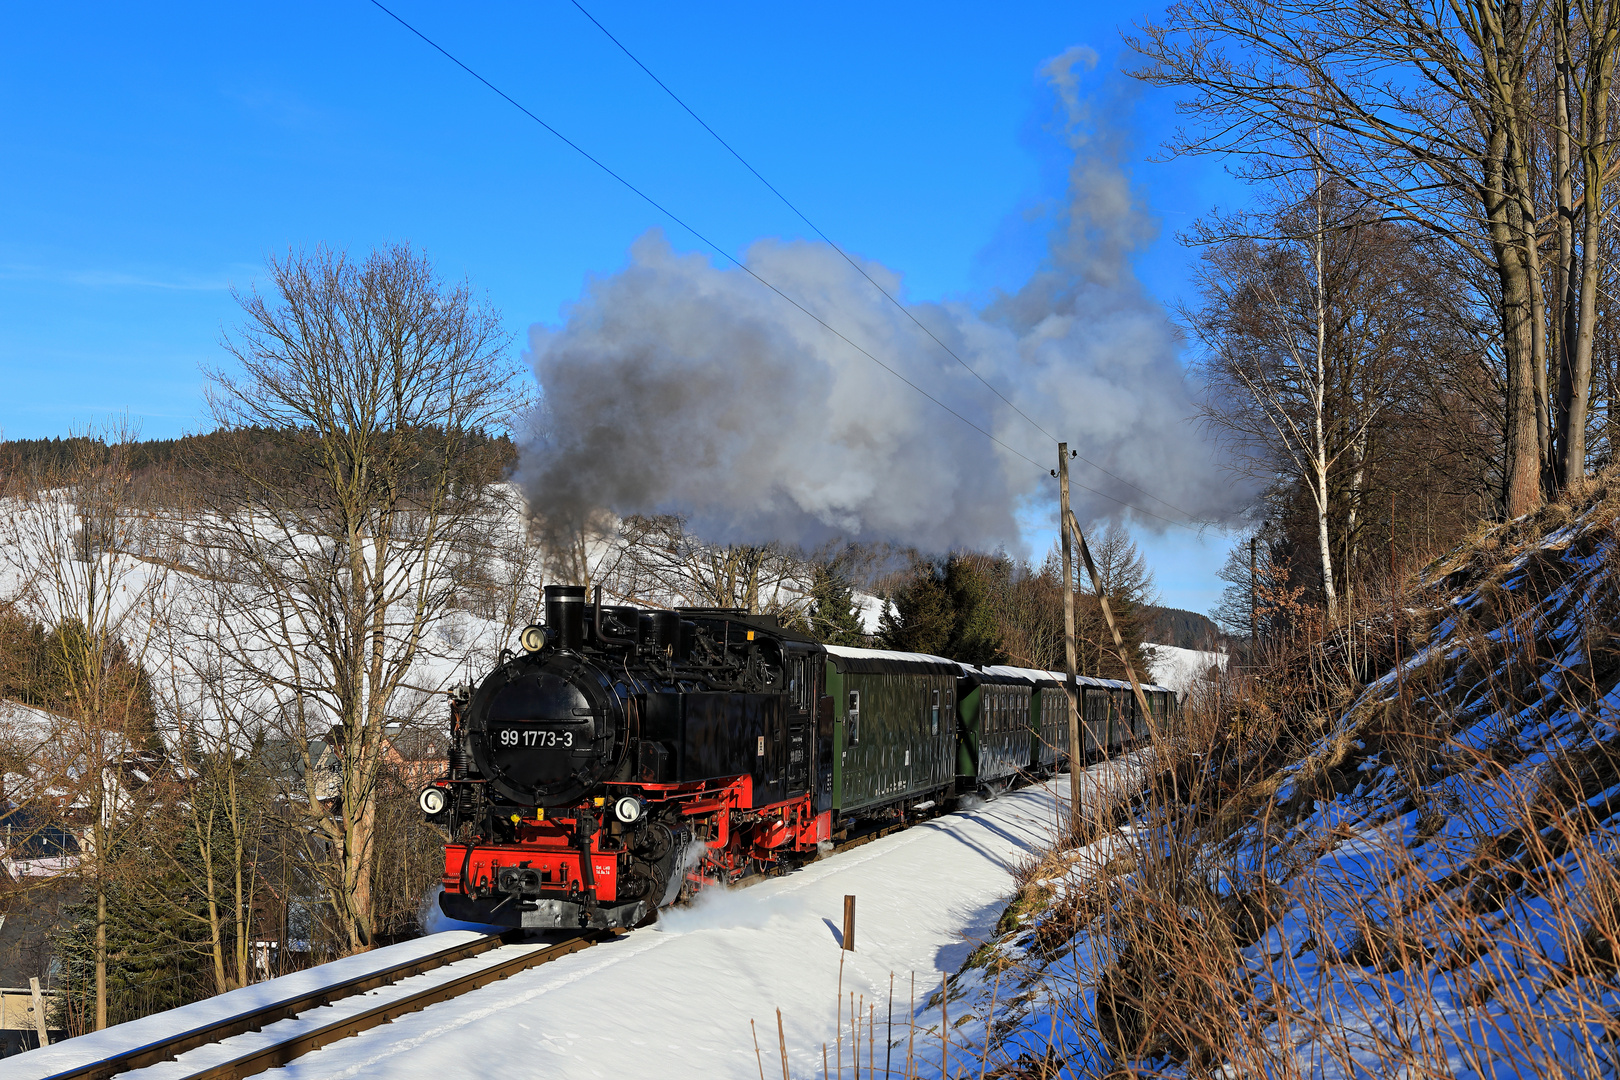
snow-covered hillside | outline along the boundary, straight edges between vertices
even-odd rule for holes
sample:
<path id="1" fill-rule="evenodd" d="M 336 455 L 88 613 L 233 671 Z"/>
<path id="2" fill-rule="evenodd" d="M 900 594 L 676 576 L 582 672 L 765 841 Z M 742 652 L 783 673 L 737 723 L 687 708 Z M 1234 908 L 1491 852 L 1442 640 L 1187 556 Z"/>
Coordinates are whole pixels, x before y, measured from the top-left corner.
<path id="1" fill-rule="evenodd" d="M 1387 621 L 1353 627 L 1310 655 L 1311 672 L 1287 675 L 1290 698 L 1243 706 L 1217 728 L 1215 751 L 1185 763 L 1132 825 L 1087 847 L 1051 853 L 1045 866 L 1028 876 L 997 941 L 962 978 L 967 1026 L 982 1041 L 987 1014 L 998 1017 L 990 1061 L 1061 1062 L 1066 1075 L 1099 1075 L 1130 1063 L 1156 1076 L 1617 1076 L 1614 1017 L 1620 1010 L 1620 715 L 1620 489 L 1599 488 L 1575 509 L 1557 507 L 1495 529 L 1427 569 L 1405 601 L 1399 665 Z M 1285 718 L 1269 749 L 1242 744 L 1264 707 Z M 1381 663 L 1364 684 L 1353 673 Z"/>
<path id="2" fill-rule="evenodd" d="M 1203 651 L 1152 643 L 1142 645 L 1148 659 L 1148 673 L 1151 681 L 1175 690 L 1179 696 L 1184 698 L 1192 687 L 1212 671 L 1225 672 L 1229 656 L 1223 651 Z"/>

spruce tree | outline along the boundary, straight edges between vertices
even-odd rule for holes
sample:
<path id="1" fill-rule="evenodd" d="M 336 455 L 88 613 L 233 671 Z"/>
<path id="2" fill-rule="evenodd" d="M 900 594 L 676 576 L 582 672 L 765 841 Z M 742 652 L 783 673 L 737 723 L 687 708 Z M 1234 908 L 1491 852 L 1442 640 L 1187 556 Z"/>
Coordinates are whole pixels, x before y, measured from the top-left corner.
<path id="1" fill-rule="evenodd" d="M 868 639 L 864 629 L 860 610 L 854 599 L 852 586 L 833 567 L 825 564 L 818 564 L 813 568 L 812 597 L 809 612 L 810 633 L 819 641 L 826 644 L 858 647 L 866 645 Z"/>
<path id="2" fill-rule="evenodd" d="M 940 655 L 947 646 L 954 624 L 954 609 L 944 585 L 942 570 L 931 561 L 919 561 L 914 565 L 910 578 L 890 595 L 881 620 L 879 637 L 882 647 L 899 651 Z"/>
<path id="3" fill-rule="evenodd" d="M 1002 646 L 1002 637 L 992 601 L 992 580 L 983 558 L 959 553 L 951 557 L 946 564 L 943 583 L 953 611 L 952 626 L 943 655 L 963 663 L 984 665 L 1004 663 L 1007 658 Z"/>

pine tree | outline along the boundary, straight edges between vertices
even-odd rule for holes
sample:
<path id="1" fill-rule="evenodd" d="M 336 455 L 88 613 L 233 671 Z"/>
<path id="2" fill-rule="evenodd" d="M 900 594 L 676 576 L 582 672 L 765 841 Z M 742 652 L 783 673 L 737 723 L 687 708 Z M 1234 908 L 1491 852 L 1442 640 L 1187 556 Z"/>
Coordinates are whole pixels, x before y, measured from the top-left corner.
<path id="1" fill-rule="evenodd" d="M 911 578 L 891 596 L 893 611 L 886 610 L 881 625 L 880 638 L 885 648 L 938 655 L 966 663 L 989 664 L 1006 662 L 993 596 L 994 558 L 959 552 L 943 562 L 920 561 L 914 566 Z"/>
<path id="2" fill-rule="evenodd" d="M 944 587 L 949 597 L 953 611 L 952 627 L 943 655 L 960 662 L 979 665 L 1004 663 L 1007 659 L 992 597 L 994 564 L 983 556 L 959 554 L 948 559 L 944 574 Z"/>
<path id="3" fill-rule="evenodd" d="M 944 585 L 942 573 L 933 561 L 919 561 L 914 565 L 910 579 L 888 596 L 881 622 L 879 637 L 883 647 L 897 651 L 941 654 L 949 641 L 954 623 L 954 609 Z"/>
<path id="4" fill-rule="evenodd" d="M 811 606 L 808 613 L 810 634 L 822 643 L 847 646 L 864 646 L 868 643 L 859 607 L 854 600 L 853 589 L 837 570 L 827 564 L 816 564 L 813 570 Z"/>
<path id="5" fill-rule="evenodd" d="M 120 867 L 129 870 L 108 884 L 108 1024 L 117 1024 L 207 998 L 217 992 L 208 962 L 201 898 L 188 893 L 186 880 L 154 853 L 141 851 L 136 844 L 112 853 Z M 58 1022 L 73 1034 L 93 1028 L 96 904 L 89 896 L 66 911 L 70 923 L 56 939 L 56 952 L 64 966 L 65 1014 Z M 198 857 L 193 845 L 177 853 L 181 859 Z"/>

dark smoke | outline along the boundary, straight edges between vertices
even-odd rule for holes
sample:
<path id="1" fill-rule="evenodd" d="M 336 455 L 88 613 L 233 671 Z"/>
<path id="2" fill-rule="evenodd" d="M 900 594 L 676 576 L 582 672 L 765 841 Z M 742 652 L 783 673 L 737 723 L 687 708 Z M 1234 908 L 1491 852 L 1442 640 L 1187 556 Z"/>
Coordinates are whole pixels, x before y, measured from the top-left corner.
<path id="1" fill-rule="evenodd" d="M 604 506 L 619 513 L 684 512 L 698 534 L 722 541 L 774 539 L 813 545 L 834 537 L 892 541 L 934 551 L 956 546 L 1020 548 L 1017 513 L 1029 501 L 1055 501 L 1055 448 L 957 364 L 825 244 L 760 240 L 746 254 L 747 265 L 956 410 L 1040 463 L 1038 467 L 996 446 L 843 343 L 739 270 L 718 268 L 702 255 L 679 254 L 656 229 L 634 242 L 626 270 L 590 282 L 561 327 L 531 330 L 531 358 L 544 395 L 521 476 L 535 512 L 555 522 Z M 1078 68 L 1096 64 L 1091 50 L 1071 49 L 1041 70 L 1059 103 L 1073 159 L 1065 201 L 1052 216 L 1047 258 L 1025 285 L 979 309 L 962 303 L 912 304 L 909 310 L 1020 408 L 1094 461 L 1201 518 L 1223 519 L 1245 502 L 1190 419 L 1195 412 L 1170 318 L 1136 281 L 1129 258 L 1155 234 L 1122 169 L 1120 149 L 1078 95 Z M 1125 486 L 1077 465 L 1075 480 L 1168 516 L 1178 516 Z M 1076 491 L 1077 513 L 1091 519 L 1119 514 L 1119 504 Z M 864 269 L 898 297 L 903 283 L 895 272 L 869 261 Z"/>

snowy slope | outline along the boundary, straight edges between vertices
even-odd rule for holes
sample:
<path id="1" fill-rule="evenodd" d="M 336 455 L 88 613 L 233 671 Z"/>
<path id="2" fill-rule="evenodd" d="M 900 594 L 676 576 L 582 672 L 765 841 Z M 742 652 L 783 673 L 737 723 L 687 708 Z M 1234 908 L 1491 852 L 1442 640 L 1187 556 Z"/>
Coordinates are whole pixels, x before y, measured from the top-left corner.
<path id="1" fill-rule="evenodd" d="M 1229 657 L 1226 652 L 1195 650 L 1166 645 L 1149 643 L 1142 646 L 1148 658 L 1149 675 L 1152 681 L 1175 690 L 1179 696 L 1185 697 L 1189 690 L 1211 670 L 1225 671 Z"/>
<path id="2" fill-rule="evenodd" d="M 859 610 L 863 631 L 869 635 L 875 635 L 881 630 L 881 621 L 886 611 L 893 613 L 895 609 L 892 603 L 880 597 L 857 591 L 853 593 L 853 598 Z"/>
<path id="3" fill-rule="evenodd" d="M 1211 823 L 1205 836 L 1177 816 L 1144 817 L 1087 849 L 1052 858 L 1050 874 L 1031 883 L 1033 901 L 962 983 L 974 1011 L 963 1033 L 983 1043 L 994 969 L 1007 971 L 991 1063 L 1054 1055 L 1071 1075 L 1113 1074 L 1112 1044 L 1137 1048 L 1124 1056 L 1163 1076 L 1225 1076 L 1620 1076 L 1614 1020 L 1620 1008 L 1620 697 L 1620 491 L 1599 488 L 1584 507 L 1557 507 L 1497 528 L 1428 568 L 1404 608 L 1402 660 L 1393 666 L 1389 625 L 1359 627 L 1352 644 L 1383 659 L 1373 679 L 1325 703 L 1272 771 L 1235 783 L 1218 773 L 1194 819 Z M 1344 680 L 1337 638 L 1323 649 L 1325 672 Z M 1103 1016 L 1126 1016 L 1129 1035 L 1110 1043 Z M 1136 1028 L 1145 997 L 1163 1014 Z"/>

